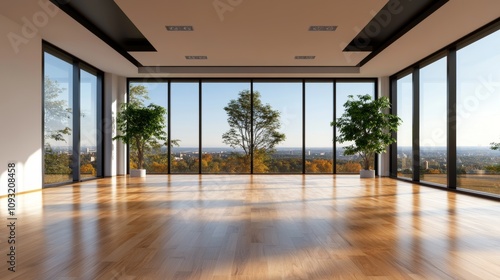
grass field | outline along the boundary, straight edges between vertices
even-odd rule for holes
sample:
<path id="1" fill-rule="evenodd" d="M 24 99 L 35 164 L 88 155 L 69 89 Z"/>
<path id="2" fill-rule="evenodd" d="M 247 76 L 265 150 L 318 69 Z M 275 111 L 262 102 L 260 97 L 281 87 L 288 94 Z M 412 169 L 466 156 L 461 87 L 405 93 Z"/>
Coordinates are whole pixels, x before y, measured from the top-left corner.
<path id="1" fill-rule="evenodd" d="M 44 184 L 51 184 L 68 182 L 72 182 L 73 178 L 71 174 L 45 174 L 44 177 Z M 96 176 L 92 174 L 81 174 L 81 179 L 84 179 L 95 178 Z"/>
<path id="2" fill-rule="evenodd" d="M 488 174 L 482 175 L 470 174 L 458 175 L 457 187 L 465 189 L 490 193 L 496 194 L 500 194 L 500 174 L 496 175 Z M 423 179 L 424 181 L 436 183 L 446 185 L 446 174 L 425 174 Z"/>
<path id="3" fill-rule="evenodd" d="M 69 182 L 73 181 L 73 178 L 71 174 L 45 174 L 44 177 L 44 184 L 53 184 L 58 183 Z"/>
<path id="4" fill-rule="evenodd" d="M 500 174 L 495 175 L 493 174 L 485 174 L 481 175 L 477 174 L 465 174 L 458 176 L 457 187 L 470 190 L 478 191 L 500 195 Z M 447 179 L 446 174 L 424 174 L 423 178 L 420 180 L 425 182 L 434 183 L 445 185 L 447 184 Z M 399 174 L 400 177 L 406 177 L 407 174 Z"/>

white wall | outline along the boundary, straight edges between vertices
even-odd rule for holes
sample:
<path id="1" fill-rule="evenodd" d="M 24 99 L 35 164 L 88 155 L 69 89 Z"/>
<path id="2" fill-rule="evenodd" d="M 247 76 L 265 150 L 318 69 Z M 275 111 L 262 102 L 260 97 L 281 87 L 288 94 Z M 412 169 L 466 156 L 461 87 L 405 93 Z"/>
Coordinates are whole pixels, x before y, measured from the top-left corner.
<path id="1" fill-rule="evenodd" d="M 1 15 L 0 16 L 0 75 L 1 79 L 0 100 L 0 195 L 5 195 L 7 191 L 7 164 L 12 162 L 17 164 L 17 192 L 21 192 L 39 189 L 42 187 L 42 73 L 41 39 L 37 34 L 31 38 L 23 37 L 19 38 L 15 37 L 14 33 L 22 36 L 22 26 Z M 14 37 L 19 40 L 23 39 L 23 43 L 16 46 L 12 41 Z"/>
<path id="2" fill-rule="evenodd" d="M 16 193 L 41 189 L 43 185 L 42 177 L 43 173 L 43 167 L 42 158 L 43 148 L 42 89 L 42 37 L 36 32 L 26 33 L 26 28 L 4 16 L 0 14 L 0 74 L 2 87 L 0 93 L 0 196 L 7 194 L 8 178 L 7 168 L 9 163 L 15 163 L 17 168 Z M 112 140 L 116 113 L 120 103 L 126 101 L 126 78 L 116 75 L 106 73 L 104 83 L 104 147 L 104 176 L 112 176 L 126 174 L 126 146 L 118 142 Z"/>

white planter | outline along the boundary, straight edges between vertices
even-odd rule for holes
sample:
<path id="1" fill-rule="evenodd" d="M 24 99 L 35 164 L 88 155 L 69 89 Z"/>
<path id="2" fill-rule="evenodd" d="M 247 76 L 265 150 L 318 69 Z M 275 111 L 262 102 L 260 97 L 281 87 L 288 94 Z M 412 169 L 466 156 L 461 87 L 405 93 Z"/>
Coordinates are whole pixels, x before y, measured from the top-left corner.
<path id="1" fill-rule="evenodd" d="M 362 170 L 364 169 L 360 170 L 360 178 L 375 178 L 375 170 Z"/>
<path id="2" fill-rule="evenodd" d="M 144 169 L 131 169 L 130 172 L 130 177 L 146 177 L 146 170 Z"/>

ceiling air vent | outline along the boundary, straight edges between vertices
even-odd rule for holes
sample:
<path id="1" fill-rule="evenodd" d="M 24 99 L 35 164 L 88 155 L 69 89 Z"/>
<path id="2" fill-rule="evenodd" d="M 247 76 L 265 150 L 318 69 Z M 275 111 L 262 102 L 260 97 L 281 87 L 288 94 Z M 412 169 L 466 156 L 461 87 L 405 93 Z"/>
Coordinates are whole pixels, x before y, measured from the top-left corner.
<path id="1" fill-rule="evenodd" d="M 186 56 L 184 57 L 188 60 L 206 60 L 207 58 L 207 56 Z"/>
<path id="2" fill-rule="evenodd" d="M 315 56 L 295 56 L 295 59 L 300 60 L 311 60 L 315 59 Z"/>
<path id="3" fill-rule="evenodd" d="M 167 31 L 194 31 L 193 26 L 166 26 Z"/>
<path id="4" fill-rule="evenodd" d="M 310 26 L 309 29 L 309 31 L 336 31 L 337 27 L 338 26 Z"/>

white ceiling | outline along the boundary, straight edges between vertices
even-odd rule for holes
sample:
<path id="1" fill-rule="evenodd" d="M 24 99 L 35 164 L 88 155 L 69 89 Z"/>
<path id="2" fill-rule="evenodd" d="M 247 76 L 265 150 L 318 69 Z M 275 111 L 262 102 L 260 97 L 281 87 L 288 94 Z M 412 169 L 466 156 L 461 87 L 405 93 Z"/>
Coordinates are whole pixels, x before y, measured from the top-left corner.
<path id="1" fill-rule="evenodd" d="M 376 13 L 386 4 L 388 0 L 311 0 L 307 1 L 299 0 L 254 0 L 250 1 L 204 0 L 172 0 L 168 1 L 162 0 L 137 1 L 133 0 L 115 0 L 119 6 L 156 49 L 158 53 L 132 53 L 143 65 L 154 66 L 292 66 L 356 66 L 368 53 L 354 53 L 349 61 L 342 53 L 343 48 L 359 33 L 355 28 L 362 29 L 372 18 L 371 12 Z M 193 25 L 194 32 L 167 32 L 164 25 Z M 308 32 L 310 25 L 334 25 L 339 27 L 333 32 Z M 206 55 L 209 59 L 201 61 L 186 60 L 185 55 Z M 309 55 L 316 56 L 316 60 L 294 60 L 296 55 Z M 227 10 L 214 7 L 214 3 L 225 3 Z M 234 7 L 226 3 L 234 3 Z"/>
<path id="2" fill-rule="evenodd" d="M 388 0 L 251 0 L 141 0 L 114 0 L 155 48 L 159 52 L 130 52 L 144 66 L 356 66 L 368 53 L 344 53 L 343 49 L 385 4 Z M 128 77 L 155 76 L 171 77 L 214 76 L 230 77 L 234 76 L 251 77 L 273 76 L 290 77 L 378 77 L 391 75 L 484 25 L 500 17 L 500 0 L 451 0 L 450 1 L 362 67 L 360 74 L 247 74 L 243 73 L 193 74 L 139 74 L 137 68 L 94 35 L 61 11 L 49 16 L 48 23 L 40 27 L 37 32 L 43 39 L 105 71 Z M 30 19 L 39 12 L 44 11 L 39 2 L 45 3 L 49 0 L 20 0 L 0 2 L 0 13 L 23 26 L 23 18 Z M 195 32 L 167 32 L 164 25 L 193 25 Z M 338 25 L 336 32 L 308 32 L 309 25 Z M 214 3 L 234 4 L 221 15 L 214 7 Z M 207 60 L 186 60 L 185 55 L 207 55 Z M 294 60 L 295 55 L 315 55 L 315 60 Z"/>

